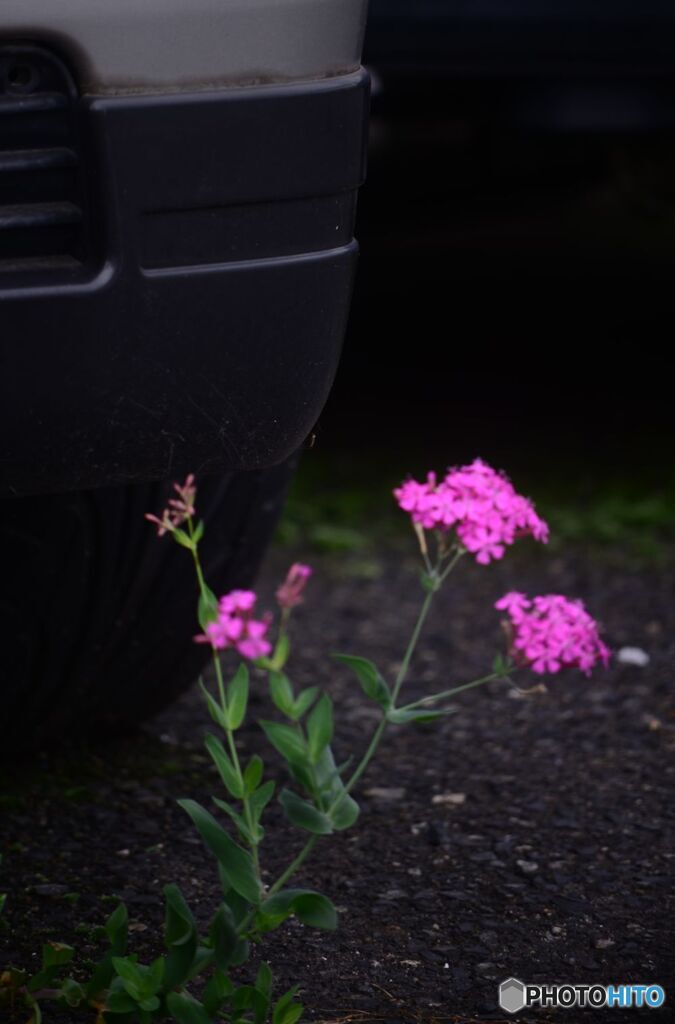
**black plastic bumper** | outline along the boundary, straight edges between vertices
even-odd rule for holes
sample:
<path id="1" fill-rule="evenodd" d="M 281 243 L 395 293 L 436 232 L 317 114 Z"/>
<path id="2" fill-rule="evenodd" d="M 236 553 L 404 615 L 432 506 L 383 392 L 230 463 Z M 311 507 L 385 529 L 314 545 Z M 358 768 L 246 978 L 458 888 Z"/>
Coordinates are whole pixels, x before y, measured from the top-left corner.
<path id="1" fill-rule="evenodd" d="M 364 173 L 368 85 L 365 72 L 318 82 L 177 95 L 76 99 L 74 109 L 85 174 L 84 229 L 76 257 L 0 262 L 0 495 L 27 494 L 232 469 L 255 469 L 280 462 L 304 441 L 323 405 L 335 373 L 348 312 L 356 254 L 353 232 L 356 192 Z"/>

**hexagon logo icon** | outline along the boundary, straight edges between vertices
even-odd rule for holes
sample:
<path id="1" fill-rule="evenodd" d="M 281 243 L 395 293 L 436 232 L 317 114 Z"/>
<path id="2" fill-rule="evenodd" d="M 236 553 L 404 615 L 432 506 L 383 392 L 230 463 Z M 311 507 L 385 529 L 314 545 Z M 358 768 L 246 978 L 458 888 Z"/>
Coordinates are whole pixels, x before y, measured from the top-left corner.
<path id="1" fill-rule="evenodd" d="M 511 977 L 502 982 L 499 987 L 499 1004 L 501 1008 L 509 1013 L 515 1013 L 520 1010 L 525 1006 L 525 987 L 523 983 L 517 979 Z"/>

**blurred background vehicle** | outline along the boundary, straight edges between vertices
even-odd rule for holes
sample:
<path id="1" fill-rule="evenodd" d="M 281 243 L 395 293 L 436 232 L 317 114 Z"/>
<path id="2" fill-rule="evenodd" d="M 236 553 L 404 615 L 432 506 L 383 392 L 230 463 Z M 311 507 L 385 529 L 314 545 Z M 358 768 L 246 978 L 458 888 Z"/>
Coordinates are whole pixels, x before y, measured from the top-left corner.
<path id="1" fill-rule="evenodd" d="M 345 356 L 319 436 L 326 450 L 347 449 L 356 436 L 382 451 L 410 452 L 407 467 L 419 470 L 420 439 L 443 459 L 463 459 L 478 453 L 514 468 L 578 462 L 573 476 L 593 490 L 599 474 L 629 467 L 637 477 L 651 467 L 653 484 L 663 477 L 673 438 L 669 374 L 663 374 L 663 347 L 670 332 L 673 262 L 675 258 L 675 76 L 675 7 L 666 1 L 546 0 L 371 0 L 364 59 L 374 76 L 369 175 L 359 201 L 357 231 L 363 250 Z"/>

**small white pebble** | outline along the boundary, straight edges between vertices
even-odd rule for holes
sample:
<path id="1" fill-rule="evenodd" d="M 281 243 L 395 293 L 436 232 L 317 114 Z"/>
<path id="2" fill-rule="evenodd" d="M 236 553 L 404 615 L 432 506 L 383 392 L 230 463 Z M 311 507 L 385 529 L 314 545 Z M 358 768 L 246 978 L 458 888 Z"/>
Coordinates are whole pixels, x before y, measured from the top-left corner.
<path id="1" fill-rule="evenodd" d="M 439 805 L 452 805 L 456 806 L 464 804 L 466 800 L 466 794 L 458 792 L 450 792 L 448 793 L 434 795 L 432 798 L 432 804 Z"/>
<path id="2" fill-rule="evenodd" d="M 364 795 L 377 799 L 387 801 L 394 801 L 402 799 L 405 795 L 406 790 L 402 787 L 372 787 L 364 791 Z"/>
<path id="3" fill-rule="evenodd" d="M 640 667 L 648 666 L 650 660 L 649 656 L 642 648 L 627 646 L 620 648 L 616 655 L 616 659 L 619 663 L 629 665 Z"/>

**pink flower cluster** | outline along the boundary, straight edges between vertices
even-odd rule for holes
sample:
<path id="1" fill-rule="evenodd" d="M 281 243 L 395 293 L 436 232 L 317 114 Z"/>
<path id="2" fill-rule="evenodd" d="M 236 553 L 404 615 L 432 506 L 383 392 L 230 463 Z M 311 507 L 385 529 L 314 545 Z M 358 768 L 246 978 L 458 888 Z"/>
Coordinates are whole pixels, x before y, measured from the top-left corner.
<path id="1" fill-rule="evenodd" d="M 253 615 L 257 598 L 253 591 L 241 590 L 234 590 L 220 599 L 218 609 L 218 618 L 207 625 L 204 633 L 194 638 L 199 643 L 209 643 L 216 649 L 221 650 L 233 647 L 244 657 L 252 660 L 270 654 L 272 647 L 265 637 L 270 625 L 270 616 L 265 616 L 259 620 L 254 619 Z"/>
<path id="2" fill-rule="evenodd" d="M 570 600 L 561 595 L 536 596 L 532 600 L 520 592 L 510 592 L 494 604 L 496 608 L 507 612 L 510 621 L 511 653 L 516 661 L 530 666 L 534 672 L 541 674 L 558 672 L 562 667 L 576 667 L 588 675 L 599 660 L 607 667 L 610 655 L 608 647 L 601 641 L 597 625 L 580 600 Z"/>
<path id="3" fill-rule="evenodd" d="M 446 532 L 454 528 L 459 542 L 476 557 L 478 563 L 487 564 L 493 559 L 501 559 L 507 547 L 519 537 L 529 535 L 545 543 L 548 538 L 548 526 L 537 514 L 531 502 L 517 493 L 508 478 L 477 458 L 473 463 L 459 468 L 452 468 L 439 483 L 434 472 L 429 473 L 425 482 L 407 481 L 394 491 L 400 507 L 411 515 L 412 521 L 426 529 L 436 529 Z"/>
<path id="4" fill-rule="evenodd" d="M 307 582 L 313 571 L 310 566 L 295 562 L 289 569 L 286 578 L 276 591 L 277 602 L 282 609 L 290 610 L 303 602 L 303 592 Z"/>
<path id="5" fill-rule="evenodd" d="M 149 513 L 145 513 L 145 518 L 157 526 L 157 533 L 160 538 L 167 533 L 172 533 L 190 517 L 195 515 L 195 507 L 196 489 L 194 475 L 189 473 L 182 485 L 174 482 L 173 486 L 179 498 L 169 498 L 168 506 L 162 513 L 161 518 Z"/>

